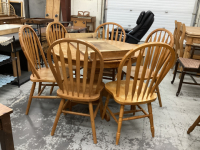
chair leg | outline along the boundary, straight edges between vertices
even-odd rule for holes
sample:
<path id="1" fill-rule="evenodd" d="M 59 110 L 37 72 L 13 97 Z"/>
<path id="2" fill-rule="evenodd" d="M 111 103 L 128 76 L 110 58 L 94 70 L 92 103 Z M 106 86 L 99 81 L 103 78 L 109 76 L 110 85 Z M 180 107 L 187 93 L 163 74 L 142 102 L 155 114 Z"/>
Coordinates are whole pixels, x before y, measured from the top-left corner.
<path id="1" fill-rule="evenodd" d="M 136 110 L 136 106 L 135 105 L 131 105 L 131 110 Z M 133 112 L 133 115 L 135 115 L 135 112 Z"/>
<path id="2" fill-rule="evenodd" d="M 185 74 L 185 71 L 183 71 L 181 77 L 179 85 L 178 90 L 176 94 L 176 96 L 178 96 L 180 92 L 182 85 Z"/>
<path id="3" fill-rule="evenodd" d="M 156 88 L 158 99 L 160 107 L 162 107 L 162 103 L 160 94 L 159 87 Z"/>
<path id="4" fill-rule="evenodd" d="M 152 108 L 151 103 L 146 104 L 148 105 L 148 111 L 150 116 L 149 117 L 151 129 L 152 137 L 154 137 L 154 128 L 153 119 Z"/>
<path id="5" fill-rule="evenodd" d="M 54 81 L 52 87 L 51 85 L 50 96 L 52 94 L 54 87 L 55 82 Z"/>
<path id="6" fill-rule="evenodd" d="M 101 93 L 99 101 L 100 101 L 100 116 L 102 116 L 103 112 L 103 106 L 102 97 L 102 93 Z"/>
<path id="7" fill-rule="evenodd" d="M 42 82 L 39 82 L 38 93 L 38 95 L 41 90 L 41 88 Z"/>
<path id="8" fill-rule="evenodd" d="M 174 72 L 173 81 L 172 79 L 171 84 L 173 84 L 175 79 L 178 67 L 179 62 L 177 60 Z"/>
<path id="9" fill-rule="evenodd" d="M 103 111 L 102 118 L 103 121 L 107 108 L 110 97 L 110 94 L 108 93 L 105 104 Z"/>
<path id="10" fill-rule="evenodd" d="M 123 116 L 124 110 L 124 105 L 121 105 L 120 110 L 119 118 L 118 123 L 118 127 L 116 137 L 116 144 L 117 146 L 119 142 L 121 129 Z"/>
<path id="11" fill-rule="evenodd" d="M 93 140 L 95 145 L 97 143 L 96 134 L 95 124 L 94 120 L 94 116 L 93 112 L 94 114 L 93 110 L 93 106 L 91 102 L 89 104 L 89 108 L 91 123 L 93 135 Z"/>
<path id="12" fill-rule="evenodd" d="M 28 115 L 30 107 L 32 100 L 32 96 L 33 96 L 36 84 L 36 82 L 33 82 L 30 94 L 27 106 L 26 113 L 24 114 Z"/>
<path id="13" fill-rule="evenodd" d="M 200 115 L 188 130 L 187 133 L 188 134 L 190 134 L 199 123 L 200 121 Z"/>
<path id="14" fill-rule="evenodd" d="M 69 111 L 72 111 L 72 103 L 73 102 L 69 101 Z"/>
<path id="15" fill-rule="evenodd" d="M 60 115 L 62 112 L 63 106 L 65 102 L 65 101 L 66 100 L 62 99 L 59 106 L 56 116 L 52 129 L 51 134 L 53 136 L 58 122 Z"/>

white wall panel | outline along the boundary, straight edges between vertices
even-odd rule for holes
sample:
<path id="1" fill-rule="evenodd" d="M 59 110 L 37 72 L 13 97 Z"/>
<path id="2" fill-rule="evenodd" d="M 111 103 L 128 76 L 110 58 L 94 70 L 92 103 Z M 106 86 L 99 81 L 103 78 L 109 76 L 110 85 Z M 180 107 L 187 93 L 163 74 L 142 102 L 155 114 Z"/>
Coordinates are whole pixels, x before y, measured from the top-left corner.
<path id="1" fill-rule="evenodd" d="M 190 26 L 191 25 L 192 15 L 194 9 L 195 1 L 197 0 L 107 0 L 107 22 L 114 22 L 118 23 L 124 27 L 125 28 L 132 28 L 136 26 L 136 21 L 141 11 L 146 11 L 151 10 L 154 14 L 154 22 L 150 29 L 147 33 L 143 38 L 142 41 L 144 41 L 149 33 L 155 29 L 158 28 L 165 28 L 173 33 L 174 29 L 174 21 L 177 20 L 186 24 L 186 26 Z"/>

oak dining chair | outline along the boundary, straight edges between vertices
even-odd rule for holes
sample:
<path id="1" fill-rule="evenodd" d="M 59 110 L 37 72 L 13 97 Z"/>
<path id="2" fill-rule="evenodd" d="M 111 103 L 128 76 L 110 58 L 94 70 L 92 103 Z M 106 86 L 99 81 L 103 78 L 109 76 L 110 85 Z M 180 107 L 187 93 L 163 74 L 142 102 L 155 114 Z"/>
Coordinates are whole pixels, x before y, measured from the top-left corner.
<path id="1" fill-rule="evenodd" d="M 47 57 L 50 67 L 57 82 L 59 87 L 57 91 L 57 95 L 62 99 L 59 106 L 53 127 L 50 135 L 54 135 L 55 130 L 61 113 L 66 113 L 70 114 L 86 116 L 90 117 L 93 135 L 93 140 L 96 145 L 97 141 L 96 136 L 95 124 L 94 120 L 96 116 L 99 109 L 103 110 L 102 102 L 100 94 L 104 87 L 104 83 L 102 81 L 103 70 L 104 66 L 103 59 L 102 55 L 98 49 L 91 44 L 87 42 L 80 40 L 67 38 L 65 39 L 61 39 L 54 42 L 49 48 L 47 53 Z M 65 109 L 69 102 L 74 102 L 81 103 L 89 105 L 89 114 L 81 113 L 80 112 L 66 111 Z M 83 48 L 83 45 L 85 48 L 84 56 L 79 50 L 79 46 Z M 69 73 L 69 78 L 66 73 L 66 69 L 65 64 L 68 63 Z M 76 64 L 76 74 L 74 77 L 72 66 Z M 83 77 L 80 77 L 80 69 L 81 65 L 83 68 Z M 91 52 L 94 52 L 94 56 L 93 59 L 88 57 Z M 60 72 L 59 65 L 59 60 L 61 63 L 61 68 L 63 73 Z M 94 112 L 93 111 L 93 105 L 98 104 Z M 55 68 L 52 62 L 51 54 L 53 58 L 55 64 Z M 55 53 L 55 48 L 59 49 L 59 53 Z M 99 73 L 97 76 L 95 73 L 98 69 Z M 74 57 L 72 57 L 72 53 L 77 54 Z M 77 46 L 76 50 L 73 49 L 74 46 Z M 80 61 L 80 58 L 85 61 Z M 95 67 L 99 65 L 99 68 Z M 62 82 L 61 77 L 64 81 Z M 63 56 L 67 56 L 67 58 Z"/>
<path id="2" fill-rule="evenodd" d="M 33 29 L 33 28 L 28 25 L 23 25 L 19 30 L 19 39 L 21 47 L 26 58 L 30 66 L 32 74 L 31 73 L 30 80 L 33 82 L 29 98 L 26 111 L 26 115 L 28 115 L 31 103 L 33 98 L 51 99 L 60 98 L 57 96 L 43 96 L 41 95 L 44 90 L 46 86 L 52 86 L 56 85 L 54 83 L 56 82 L 51 70 L 48 66 L 45 58 L 44 53 L 37 35 Z M 38 95 L 37 96 L 33 96 L 36 84 L 37 83 L 39 83 L 38 91 Z M 45 66 L 46 67 L 42 67 L 41 65 L 41 59 L 42 59 Z M 51 88 L 50 94 L 52 93 L 52 89 Z M 40 59 L 40 54 L 42 58 Z M 45 82 L 45 84 L 42 83 Z M 50 83 L 50 84 L 48 83 L 49 81 Z"/>
<path id="3" fill-rule="evenodd" d="M 53 22 L 49 23 L 46 29 L 46 38 L 49 46 L 55 41 L 59 39 L 65 38 L 65 35 L 67 32 L 66 28 L 59 22 Z"/>
<path id="4" fill-rule="evenodd" d="M 59 22 L 52 22 L 50 23 L 49 23 L 46 29 L 46 38 L 49 46 L 55 41 L 59 39 L 65 38 L 65 37 L 67 33 L 67 31 L 65 27 Z M 75 71 L 76 70 L 76 66 L 73 66 L 73 70 Z M 55 86 L 52 86 L 52 92 L 54 87 Z M 65 66 L 68 67 L 67 63 Z M 60 61 L 59 64 L 60 66 Z"/>
<path id="5" fill-rule="evenodd" d="M 152 108 L 151 103 L 156 100 L 157 96 L 155 92 L 159 85 L 170 69 L 174 63 L 175 57 L 175 53 L 173 49 L 170 45 L 164 43 L 156 42 L 147 43 L 143 44 L 128 52 L 123 58 L 118 68 L 117 81 L 110 82 L 105 84 L 105 88 L 108 93 L 103 111 L 102 120 L 107 109 L 118 125 L 116 137 L 116 145 L 118 145 L 122 123 L 122 121 L 137 119 L 141 118 L 148 117 L 150 121 L 150 127 L 153 138 L 154 136 L 154 130 L 153 119 Z M 120 112 L 114 113 L 110 110 L 108 106 L 109 100 L 111 95 L 112 95 L 116 103 L 120 104 Z M 135 71 L 133 73 L 131 70 L 132 65 L 131 60 L 137 52 L 139 54 L 136 63 Z M 127 67 L 127 72 L 125 80 L 121 80 L 122 70 L 123 66 L 128 60 Z M 124 114 L 134 113 L 140 111 L 144 113 L 144 115 L 134 116 L 126 118 L 123 117 Z M 134 110 L 124 111 L 124 105 L 131 105 L 135 107 Z M 143 56 L 145 49 L 147 50 L 145 60 L 142 68 L 140 67 Z M 148 114 L 139 104 L 147 104 L 148 108 Z M 134 74 L 134 79 L 131 78 L 131 74 Z M 119 115 L 119 119 L 116 118 L 115 115 Z M 150 66 L 149 65 L 150 60 L 152 62 Z M 136 109 L 137 105 L 138 109 Z"/>
<path id="6" fill-rule="evenodd" d="M 158 29 L 157 29 L 151 32 L 148 36 L 145 41 L 145 43 L 154 42 L 162 42 L 167 44 L 172 47 L 173 47 L 174 41 L 174 40 L 173 36 L 171 32 L 165 29 L 161 28 L 160 28 Z M 145 74 L 144 80 L 147 80 L 150 69 L 150 67 L 152 63 L 152 61 L 149 61 L 148 63 L 146 75 Z M 159 103 L 160 107 L 162 107 L 162 103 L 160 93 L 159 87 L 156 87 L 156 89 L 158 96 Z M 130 77 L 133 78 L 134 78 L 134 74 L 136 69 L 136 66 L 132 66 L 131 69 L 131 73 Z M 141 73 L 143 69 L 143 61 L 144 61 L 142 58 L 141 68 L 140 66 L 138 80 L 141 79 Z M 125 65 L 123 68 L 123 72 L 126 73 L 127 73 L 127 68 Z M 145 54 L 145 58 L 146 60 L 146 56 Z M 146 55 L 145 51 L 144 52 Z"/>
<path id="7" fill-rule="evenodd" d="M 110 40 L 119 41 L 125 42 L 126 38 L 126 33 L 123 27 L 120 25 L 116 23 L 112 22 L 107 22 L 102 24 L 97 27 L 94 33 L 96 33 L 98 38 Z M 108 68 L 110 69 L 106 68 L 108 69 L 104 69 L 103 78 L 106 79 L 113 80 L 113 81 L 115 80 L 115 76 L 117 68 Z M 113 30 L 116 29 L 116 31 Z M 111 28 L 111 33 L 110 31 Z"/>

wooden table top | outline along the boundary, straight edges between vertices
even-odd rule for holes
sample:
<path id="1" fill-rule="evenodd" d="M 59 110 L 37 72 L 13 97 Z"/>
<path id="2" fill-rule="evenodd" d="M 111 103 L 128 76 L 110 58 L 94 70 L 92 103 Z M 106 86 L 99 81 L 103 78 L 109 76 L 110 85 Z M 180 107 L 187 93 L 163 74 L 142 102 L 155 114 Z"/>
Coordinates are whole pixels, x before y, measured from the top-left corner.
<path id="1" fill-rule="evenodd" d="M 200 27 L 196 27 L 186 26 L 186 34 L 189 35 L 196 36 L 200 36 Z"/>
<path id="2" fill-rule="evenodd" d="M 0 117 L 6 114 L 9 114 L 13 112 L 13 110 L 12 109 L 8 107 L 3 105 L 0 103 Z"/>
<path id="3" fill-rule="evenodd" d="M 53 22 L 54 20 L 55 19 L 45 18 L 25 18 L 27 19 L 22 19 L 21 22 L 23 23 L 36 24 L 44 24 L 49 22 Z"/>
<path id="4" fill-rule="evenodd" d="M 79 40 L 83 40 L 88 42 L 92 44 L 99 49 L 100 52 L 102 53 L 104 60 L 114 60 L 121 59 L 129 50 L 133 49 L 139 45 L 137 44 L 131 44 L 118 41 L 105 40 L 101 39 L 91 38 L 78 38 Z M 82 59 L 85 52 L 85 46 L 80 44 L 79 47 L 80 50 L 83 55 L 82 56 L 80 59 Z M 72 53 L 72 60 L 74 56 L 74 60 L 76 56 L 76 47 L 75 43 L 73 47 L 71 44 L 70 48 L 74 49 L 73 51 L 74 55 Z M 59 50 L 58 46 L 59 45 L 55 46 L 55 51 L 56 55 L 59 55 Z M 62 43 L 61 46 L 63 50 L 67 48 L 67 44 L 66 43 Z M 64 51 L 64 57 L 68 58 L 67 57 L 67 51 Z M 93 51 L 90 49 L 88 49 L 88 52 L 89 54 Z"/>
<path id="5" fill-rule="evenodd" d="M 91 38 L 80 38 L 78 39 L 83 40 L 93 44 L 96 48 L 97 47 L 102 54 L 104 60 L 105 68 L 107 67 L 106 64 L 109 65 L 110 63 L 118 65 L 125 54 L 132 49 L 133 49 L 139 45 L 137 44 L 131 44 L 118 41 L 105 40 L 101 39 Z M 76 60 L 76 44 L 72 44 L 74 45 L 70 45 L 71 52 L 72 56 L 72 60 Z M 80 60 L 83 61 L 84 61 L 84 55 L 86 47 L 85 46 L 80 44 L 79 47 L 80 50 L 82 55 L 80 55 Z M 54 48 L 55 55 L 56 54 L 59 58 L 59 48 L 57 44 Z M 91 60 L 93 55 L 92 54 L 92 50 L 89 48 L 88 47 L 89 60 Z M 61 45 L 62 50 L 66 49 L 68 44 L 64 43 Z M 63 51 L 65 59 L 66 57 L 67 59 L 67 51 Z M 136 58 L 138 54 L 136 52 Z"/>

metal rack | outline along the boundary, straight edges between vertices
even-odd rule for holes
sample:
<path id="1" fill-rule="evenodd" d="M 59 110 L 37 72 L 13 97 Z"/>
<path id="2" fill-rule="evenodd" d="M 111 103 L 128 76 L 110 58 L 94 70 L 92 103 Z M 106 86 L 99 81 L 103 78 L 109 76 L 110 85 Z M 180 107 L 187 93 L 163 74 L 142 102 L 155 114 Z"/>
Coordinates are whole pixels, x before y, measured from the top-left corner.
<path id="1" fill-rule="evenodd" d="M 18 68 L 17 65 L 16 49 L 15 44 L 15 38 L 13 35 L 13 47 L 15 55 L 14 59 L 13 57 L 12 59 L 11 56 L 4 55 L 0 55 L 0 66 L 2 66 L 6 64 L 13 62 L 11 61 L 16 61 L 16 68 Z M 0 87 L 2 87 L 2 86 L 7 84 L 10 83 L 16 79 L 16 77 L 8 75 L 4 75 L 0 74 Z M 18 87 L 20 86 L 19 84 L 19 80 L 18 69 L 17 70 L 17 75 Z"/>

